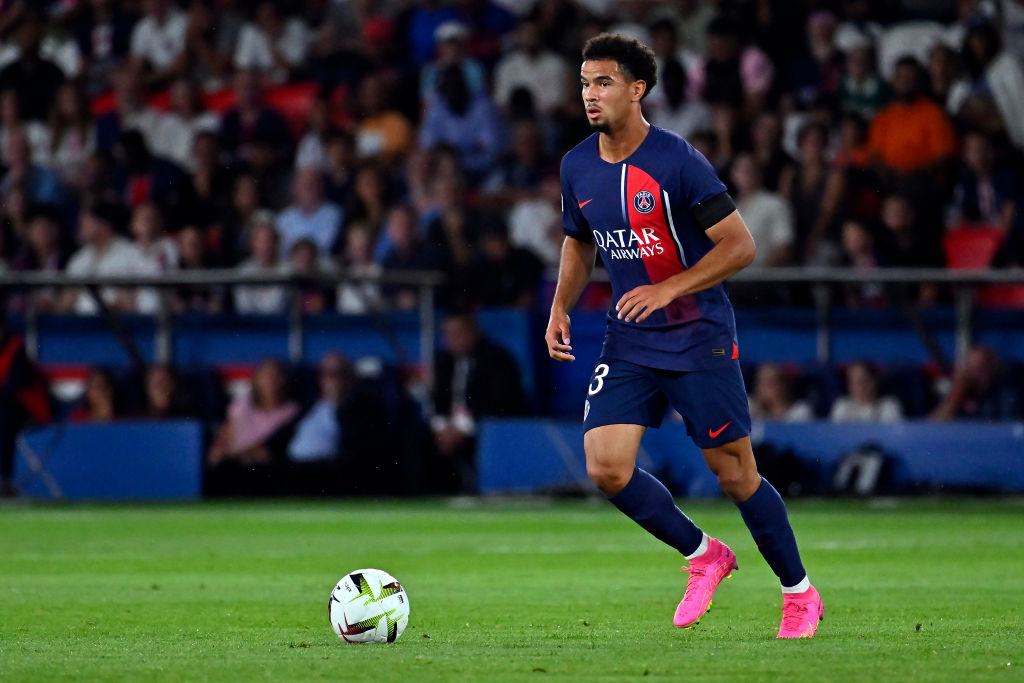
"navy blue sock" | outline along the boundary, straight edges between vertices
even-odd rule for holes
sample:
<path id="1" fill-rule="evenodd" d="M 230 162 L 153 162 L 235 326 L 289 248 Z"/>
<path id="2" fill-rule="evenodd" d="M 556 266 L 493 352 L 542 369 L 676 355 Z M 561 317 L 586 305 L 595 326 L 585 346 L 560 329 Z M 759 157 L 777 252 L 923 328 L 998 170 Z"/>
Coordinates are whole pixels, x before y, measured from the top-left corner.
<path id="1" fill-rule="evenodd" d="M 703 532 L 676 506 L 670 493 L 660 481 L 649 473 L 639 468 L 635 468 L 632 477 L 628 483 L 620 492 L 609 498 L 610 502 L 654 536 L 686 556 L 695 552 L 703 539 Z"/>
<path id="2" fill-rule="evenodd" d="M 780 495 L 766 479 L 762 478 L 760 486 L 750 498 L 741 503 L 737 503 L 742 517 L 761 553 L 770 567 L 779 578 L 783 587 L 794 587 L 805 578 L 806 573 L 802 564 L 792 528 L 789 522 L 785 505 Z"/>

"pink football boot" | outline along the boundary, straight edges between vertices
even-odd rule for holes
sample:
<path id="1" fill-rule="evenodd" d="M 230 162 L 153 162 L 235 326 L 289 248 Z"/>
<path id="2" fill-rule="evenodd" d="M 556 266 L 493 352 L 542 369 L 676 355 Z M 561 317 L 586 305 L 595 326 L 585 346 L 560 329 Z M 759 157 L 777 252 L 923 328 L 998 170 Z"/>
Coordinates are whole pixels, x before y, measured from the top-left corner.
<path id="1" fill-rule="evenodd" d="M 702 555 L 690 561 L 690 566 L 681 568 L 690 574 L 683 600 L 679 604 L 674 616 L 673 622 L 676 627 L 687 627 L 696 623 L 710 608 L 713 594 L 720 582 L 738 568 L 735 556 L 728 546 L 714 538 L 709 538 L 707 551 Z"/>
<path id="2" fill-rule="evenodd" d="M 824 615 L 824 609 L 821 597 L 814 587 L 810 586 L 807 590 L 800 593 L 784 593 L 783 616 L 777 638 L 793 639 L 798 638 L 810 638 L 814 636 L 817 628 Z"/>

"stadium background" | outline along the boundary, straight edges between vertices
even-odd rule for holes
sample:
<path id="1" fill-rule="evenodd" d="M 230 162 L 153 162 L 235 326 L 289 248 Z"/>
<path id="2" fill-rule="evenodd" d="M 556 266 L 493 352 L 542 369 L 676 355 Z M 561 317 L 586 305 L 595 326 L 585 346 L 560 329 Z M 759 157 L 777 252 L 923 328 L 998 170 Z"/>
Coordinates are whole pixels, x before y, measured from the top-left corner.
<path id="1" fill-rule="evenodd" d="M 637 36 L 656 49 L 660 83 L 643 105 L 648 120 L 684 135 L 709 158 L 726 181 L 759 245 L 757 263 L 731 286 L 762 465 L 793 494 L 1019 491 L 1024 331 L 1021 147 L 1024 142 L 1024 8 L 1017 2 L 810 1 L 797 3 L 604 1 L 310 2 L 12 1 L 0 3 L 0 250 L 6 305 L 3 408 L 7 495 L 80 498 L 173 498 L 241 494 L 270 495 L 585 492 L 577 423 L 610 296 L 604 282 L 589 287 L 573 321 L 578 362 L 562 367 L 547 360 L 540 341 L 560 246 L 558 160 L 589 132 L 580 110 L 576 71 L 582 41 L 604 29 Z M 692 452 L 668 457 L 684 435 L 675 421 L 643 453 L 679 494 L 714 495 Z M 99 285 L 105 276 L 165 279 L 158 287 L 62 288 L 62 275 Z"/>

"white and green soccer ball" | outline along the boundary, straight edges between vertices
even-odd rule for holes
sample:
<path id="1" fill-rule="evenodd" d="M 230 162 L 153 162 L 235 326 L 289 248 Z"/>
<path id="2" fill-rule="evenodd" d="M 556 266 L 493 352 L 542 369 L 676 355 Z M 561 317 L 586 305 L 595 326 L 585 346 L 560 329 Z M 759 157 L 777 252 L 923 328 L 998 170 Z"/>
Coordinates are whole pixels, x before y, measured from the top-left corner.
<path id="1" fill-rule="evenodd" d="M 388 573 L 377 569 L 368 568 L 353 571 L 341 579 L 331 593 L 328 606 L 330 624 L 335 633 L 347 643 L 393 643 L 402 635 L 408 623 L 410 611 L 408 596 L 399 582 Z"/>

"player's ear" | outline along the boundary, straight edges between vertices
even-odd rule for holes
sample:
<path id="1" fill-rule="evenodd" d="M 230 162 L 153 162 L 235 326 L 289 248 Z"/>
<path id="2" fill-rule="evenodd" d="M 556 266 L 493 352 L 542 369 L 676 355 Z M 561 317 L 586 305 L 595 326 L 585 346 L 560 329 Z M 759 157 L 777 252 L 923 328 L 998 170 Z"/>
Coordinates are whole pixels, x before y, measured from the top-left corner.
<path id="1" fill-rule="evenodd" d="M 639 101 L 643 96 L 646 91 L 646 81 L 642 80 L 635 80 L 632 85 L 633 91 L 633 96 L 635 101 Z"/>

